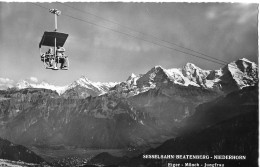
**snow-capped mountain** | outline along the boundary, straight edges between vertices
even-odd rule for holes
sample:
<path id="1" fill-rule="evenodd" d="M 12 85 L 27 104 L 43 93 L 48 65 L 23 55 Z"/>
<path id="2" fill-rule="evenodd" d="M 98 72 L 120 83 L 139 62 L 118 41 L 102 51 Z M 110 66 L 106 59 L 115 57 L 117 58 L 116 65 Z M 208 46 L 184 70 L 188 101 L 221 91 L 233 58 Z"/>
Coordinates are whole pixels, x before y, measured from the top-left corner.
<path id="1" fill-rule="evenodd" d="M 100 94 L 106 93 L 109 89 L 109 88 L 114 86 L 119 83 L 117 82 L 107 82 L 109 83 L 94 82 L 90 81 L 86 76 L 83 76 L 81 77 L 68 86 L 67 90 L 70 89 L 71 89 L 77 86 L 81 86 L 86 88 L 94 90 L 98 92 L 100 92 Z"/>
<path id="2" fill-rule="evenodd" d="M 68 85 L 64 86 L 57 86 L 44 82 L 39 83 L 32 80 L 22 80 L 17 83 L 15 87 L 19 89 L 30 88 L 41 88 L 50 89 L 56 91 L 59 95 L 63 95 L 65 97 L 79 97 L 84 98 L 90 96 L 98 96 L 109 92 L 110 89 L 116 90 L 117 92 L 121 93 L 127 97 L 136 95 L 140 93 L 145 92 L 151 89 L 163 87 L 169 85 L 176 84 L 182 86 L 195 86 L 200 88 L 226 92 L 227 93 L 245 87 L 254 85 L 258 83 L 258 66 L 257 64 L 246 59 L 243 58 L 236 61 L 230 63 L 218 70 L 204 70 L 191 63 L 187 63 L 186 65 L 181 68 L 176 68 L 166 69 L 160 66 L 156 66 L 151 69 L 147 73 L 138 75 L 132 74 L 128 77 L 126 81 L 122 82 L 110 82 L 106 83 L 96 82 L 91 81 L 85 76 L 80 77 L 79 79 Z M 6 88 L 10 87 L 10 83 L 7 85 L 6 79 L 2 82 L 0 82 L 1 87 L 6 89 Z M 11 85 L 14 85 L 13 80 Z"/>
<path id="3" fill-rule="evenodd" d="M 90 81 L 87 77 L 83 76 L 81 77 L 68 86 L 67 86 L 66 90 L 63 94 L 63 96 L 68 97 L 80 97 L 84 98 L 90 96 L 98 96 L 102 94 L 107 93 L 111 87 L 113 87 L 117 84 L 119 83 L 115 82 L 107 82 L 109 83 L 94 82 Z"/>
<path id="4" fill-rule="evenodd" d="M 258 66 L 254 63 L 244 58 L 243 58 L 231 63 L 227 65 L 226 69 L 229 71 L 237 85 L 240 89 L 244 87 L 250 86 L 256 84 L 258 81 Z"/>
<path id="5" fill-rule="evenodd" d="M 65 92 L 67 88 L 67 86 L 56 86 L 43 81 L 44 82 L 38 83 L 33 83 L 27 80 L 22 80 L 20 81 L 16 84 L 16 88 L 20 89 L 29 88 L 40 88 L 49 89 L 55 91 L 59 94 L 61 94 Z"/>
<path id="6" fill-rule="evenodd" d="M 109 89 L 119 83 L 115 82 L 107 82 L 109 83 L 94 82 L 90 81 L 87 77 L 83 76 L 69 85 L 61 86 L 56 86 L 43 81 L 44 82 L 37 83 L 39 82 L 34 82 L 28 79 L 22 80 L 20 80 L 17 84 L 16 82 L 15 88 L 21 89 L 30 88 L 40 88 L 49 89 L 55 91 L 60 95 L 69 96 L 76 93 L 80 97 L 88 97 L 89 95 L 93 96 L 97 96 L 105 93 L 110 90 Z"/>
<path id="7" fill-rule="evenodd" d="M 128 92 L 126 96 L 131 96 L 136 95 L 142 92 L 145 92 L 151 89 L 162 87 L 169 85 L 176 84 L 183 86 L 194 86 L 212 90 L 223 91 L 227 93 L 238 89 L 242 89 L 243 87 L 252 86 L 258 83 L 258 67 L 255 63 L 248 60 L 244 58 L 235 61 L 230 63 L 218 70 L 204 70 L 191 63 L 187 63 L 186 65 L 181 68 L 164 69 L 164 68 L 160 66 L 156 66 L 149 70 L 146 74 L 137 76 L 132 74 L 127 80 L 128 81 L 123 82 L 116 86 L 116 90 L 120 92 Z"/>

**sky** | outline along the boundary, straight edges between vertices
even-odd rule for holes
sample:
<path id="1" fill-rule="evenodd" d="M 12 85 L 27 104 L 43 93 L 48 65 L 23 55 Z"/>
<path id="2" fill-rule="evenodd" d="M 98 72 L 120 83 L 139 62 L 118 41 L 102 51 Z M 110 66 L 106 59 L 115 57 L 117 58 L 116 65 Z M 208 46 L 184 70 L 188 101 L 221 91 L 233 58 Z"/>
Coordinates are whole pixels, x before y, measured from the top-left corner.
<path id="1" fill-rule="evenodd" d="M 31 79 L 35 81 L 45 81 L 60 86 L 69 84 L 83 75 L 95 82 L 108 82 L 125 81 L 131 73 L 144 74 L 157 64 L 165 68 L 180 68 L 188 62 L 193 63 L 203 69 L 220 69 L 223 65 L 211 62 L 178 52 L 172 48 L 191 53 L 196 54 L 176 46 L 177 45 L 197 51 L 226 62 L 230 62 L 241 58 L 245 58 L 258 63 L 258 4 L 228 3 L 177 3 L 173 2 L 157 3 L 137 3 L 111 2 L 39 3 L 43 8 L 29 2 L 22 3 L 16 2 L 9 3 L 0 1 L 0 82 L 10 83 L 24 79 Z M 40 60 L 39 43 L 44 31 L 54 31 L 54 16 L 46 9 L 57 8 L 62 12 L 58 19 L 58 31 L 70 34 L 64 46 L 70 61 L 70 69 L 66 71 L 61 71 L 46 70 Z"/>

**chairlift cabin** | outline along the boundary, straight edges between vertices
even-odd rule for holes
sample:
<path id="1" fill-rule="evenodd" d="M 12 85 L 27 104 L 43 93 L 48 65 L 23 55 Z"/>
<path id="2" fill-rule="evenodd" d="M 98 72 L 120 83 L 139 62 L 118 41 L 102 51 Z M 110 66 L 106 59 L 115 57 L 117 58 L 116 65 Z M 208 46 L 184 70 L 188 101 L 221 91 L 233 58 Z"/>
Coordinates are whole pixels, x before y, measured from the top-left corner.
<path id="1" fill-rule="evenodd" d="M 39 44 L 40 55 L 46 69 L 50 69 L 57 70 L 61 69 L 62 70 L 68 70 L 69 66 L 69 60 L 67 56 L 64 54 L 65 50 L 63 47 L 68 37 L 68 34 L 59 32 L 57 32 L 57 15 L 58 17 L 61 13 L 59 10 L 55 9 L 50 9 L 50 12 L 54 14 L 55 16 L 55 30 L 52 32 L 45 31 Z M 48 52 L 43 53 L 42 50 L 42 46 L 49 47 L 49 48 Z"/>

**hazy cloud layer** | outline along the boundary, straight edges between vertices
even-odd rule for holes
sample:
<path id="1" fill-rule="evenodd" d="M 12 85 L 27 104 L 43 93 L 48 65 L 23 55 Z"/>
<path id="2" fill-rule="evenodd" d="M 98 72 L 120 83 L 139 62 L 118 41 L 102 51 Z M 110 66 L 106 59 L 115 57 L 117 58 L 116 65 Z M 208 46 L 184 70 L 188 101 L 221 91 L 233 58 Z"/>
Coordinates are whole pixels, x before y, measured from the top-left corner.
<path id="1" fill-rule="evenodd" d="M 38 82 L 38 79 L 35 77 L 30 77 L 29 80 L 36 83 Z"/>
<path id="2" fill-rule="evenodd" d="M 3 89 L 10 88 L 8 87 L 13 87 L 14 83 L 14 81 L 8 78 L 0 78 L 0 90 Z"/>

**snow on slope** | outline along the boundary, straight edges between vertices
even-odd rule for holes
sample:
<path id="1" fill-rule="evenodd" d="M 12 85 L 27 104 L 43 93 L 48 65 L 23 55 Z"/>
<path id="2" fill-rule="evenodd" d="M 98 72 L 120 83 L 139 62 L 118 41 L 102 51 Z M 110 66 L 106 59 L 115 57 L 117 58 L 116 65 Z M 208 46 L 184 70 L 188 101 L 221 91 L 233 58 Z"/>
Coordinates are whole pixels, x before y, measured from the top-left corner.
<path id="1" fill-rule="evenodd" d="M 29 81 L 23 80 L 19 81 L 16 85 L 16 86 L 18 89 L 31 88 L 40 88 L 49 89 L 55 91 L 59 94 L 61 94 L 65 92 L 67 88 L 67 86 L 57 86 L 49 84 L 45 82 L 37 83 L 29 83 Z"/>
<path id="2" fill-rule="evenodd" d="M 182 70 L 181 68 L 174 68 L 170 69 L 164 71 L 167 73 L 173 83 L 174 82 L 176 84 L 182 85 L 185 86 L 191 85 L 199 87 L 200 86 L 196 83 L 190 80 L 186 77 L 183 75 Z"/>
<path id="3" fill-rule="evenodd" d="M 76 87 L 79 86 L 98 92 L 98 94 L 102 94 L 106 93 L 109 89 L 119 83 L 117 82 L 107 82 L 109 83 L 94 82 L 90 81 L 87 77 L 83 76 L 69 85 L 63 86 L 57 86 L 50 84 L 46 82 L 36 83 L 38 82 L 33 82 L 29 80 L 23 80 L 19 81 L 16 85 L 16 88 L 20 89 L 29 88 L 40 88 L 49 89 L 55 91 L 60 95 L 67 91 Z"/>
<path id="4" fill-rule="evenodd" d="M 258 81 L 258 68 L 257 64 L 248 60 L 248 59 L 243 58 L 236 61 L 234 61 L 228 64 L 224 67 L 218 70 L 204 70 L 198 67 L 191 63 L 187 63 L 182 69 L 178 68 L 168 69 L 169 70 L 163 69 L 171 80 L 172 81 L 177 84 L 183 85 L 186 86 L 191 85 L 201 87 L 208 89 L 214 88 L 214 87 L 219 85 L 221 81 L 224 77 L 223 76 L 228 74 L 224 71 L 227 67 L 229 73 L 231 73 L 232 77 L 236 82 L 239 89 L 242 89 L 243 87 L 255 85 Z"/>
<path id="5" fill-rule="evenodd" d="M 218 70 L 204 70 L 191 63 L 187 63 L 186 65 L 181 68 L 164 69 L 163 67 L 159 66 L 154 67 L 146 73 L 142 75 L 137 75 L 132 74 L 125 82 L 120 83 L 115 89 L 119 92 L 130 92 L 125 96 L 133 96 L 138 94 L 142 92 L 145 92 L 156 87 L 161 87 L 162 85 L 166 85 L 170 83 L 186 86 L 190 85 L 207 89 L 213 89 L 225 91 L 227 92 L 236 89 L 241 89 L 247 86 L 252 86 L 258 83 L 258 66 L 254 63 L 244 58 L 230 63 Z M 226 87 L 223 89 L 221 88 Z"/>
<path id="6" fill-rule="evenodd" d="M 81 77 L 77 80 L 75 81 L 66 88 L 66 90 L 69 90 L 75 88 L 77 86 L 79 86 L 90 89 L 96 92 L 99 92 L 99 94 L 103 94 L 107 92 L 109 89 L 110 88 L 116 85 L 117 84 L 119 83 L 117 82 L 107 82 L 109 83 L 94 82 L 90 81 L 86 76 L 83 76 Z"/>
<path id="7" fill-rule="evenodd" d="M 16 86 L 18 89 L 29 88 L 41 88 L 50 89 L 55 91 L 60 95 L 66 92 L 66 91 L 75 89 L 81 87 L 87 90 L 92 91 L 99 95 L 106 93 L 110 90 L 109 89 L 115 86 L 118 91 L 128 91 L 131 96 L 147 91 L 156 87 L 170 83 L 186 86 L 190 85 L 207 89 L 218 89 L 227 84 L 234 81 L 239 89 L 241 89 L 244 87 L 254 85 L 258 82 L 258 68 L 257 64 L 248 60 L 248 59 L 243 58 L 236 61 L 230 63 L 218 70 L 204 70 L 191 63 L 187 63 L 186 65 L 181 68 L 177 68 L 165 69 L 160 66 L 156 66 L 144 74 L 134 75 L 136 74 L 131 74 L 125 82 L 107 82 L 109 83 L 94 82 L 90 81 L 86 76 L 83 76 L 69 85 L 63 86 L 57 86 L 43 82 L 40 83 L 27 80 L 23 80 L 17 83 Z M 2 83 L 2 88 L 7 88 L 7 86 L 4 86 L 5 82 Z M 8 87 L 10 87 L 10 83 L 8 83 Z M 77 90 L 81 91 L 82 89 Z"/>

